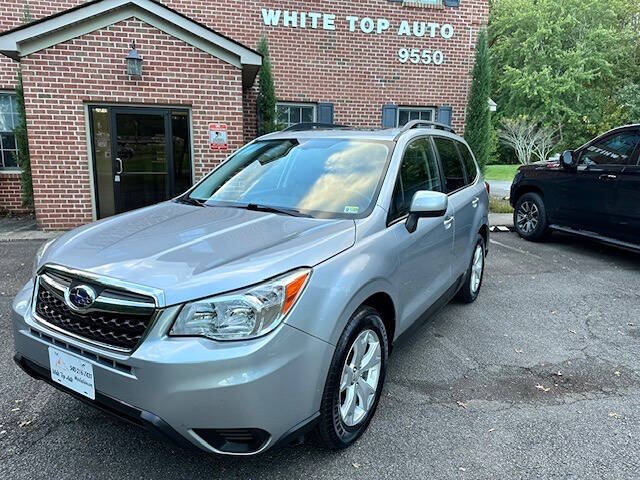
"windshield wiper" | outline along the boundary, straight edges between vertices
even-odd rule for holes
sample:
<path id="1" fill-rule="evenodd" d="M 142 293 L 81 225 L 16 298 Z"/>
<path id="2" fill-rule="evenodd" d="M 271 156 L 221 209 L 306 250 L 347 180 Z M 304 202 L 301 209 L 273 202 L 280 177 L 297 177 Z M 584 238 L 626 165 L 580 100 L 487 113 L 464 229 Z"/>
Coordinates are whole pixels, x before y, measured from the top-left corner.
<path id="1" fill-rule="evenodd" d="M 206 201 L 193 198 L 189 197 L 184 197 L 177 200 L 177 201 L 181 203 L 190 205 L 204 207 L 206 202 Z"/>
<path id="2" fill-rule="evenodd" d="M 300 217 L 312 218 L 312 216 L 308 214 L 304 213 L 292 208 L 277 207 L 259 204 L 254 203 L 250 203 L 245 206 L 233 206 L 236 208 L 244 208 L 248 210 L 275 213 L 283 214 L 291 216 Z"/>

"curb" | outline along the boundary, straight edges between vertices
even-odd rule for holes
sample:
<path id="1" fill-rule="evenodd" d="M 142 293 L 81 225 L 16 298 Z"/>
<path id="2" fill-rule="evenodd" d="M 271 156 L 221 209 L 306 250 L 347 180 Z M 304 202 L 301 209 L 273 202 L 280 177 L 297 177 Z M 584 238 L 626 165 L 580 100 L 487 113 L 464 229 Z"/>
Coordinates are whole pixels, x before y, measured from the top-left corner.
<path id="1" fill-rule="evenodd" d="M 515 230 L 513 226 L 498 225 L 494 225 L 489 228 L 490 233 L 491 232 L 501 232 L 505 233 L 510 232 L 514 232 Z"/>
<path id="2" fill-rule="evenodd" d="M 35 230 L 36 231 L 30 230 L 32 231 L 17 231 L 2 233 L 0 235 L 0 242 L 23 241 L 37 241 L 48 240 L 56 237 L 62 234 L 64 232 L 46 232 Z"/>

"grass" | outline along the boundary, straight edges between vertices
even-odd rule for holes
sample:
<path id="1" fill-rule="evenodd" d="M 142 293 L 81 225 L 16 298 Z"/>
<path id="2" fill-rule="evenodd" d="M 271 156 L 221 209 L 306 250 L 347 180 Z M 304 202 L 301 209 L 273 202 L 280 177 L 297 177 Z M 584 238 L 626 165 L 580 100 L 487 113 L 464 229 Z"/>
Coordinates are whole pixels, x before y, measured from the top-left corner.
<path id="1" fill-rule="evenodd" d="M 509 201 L 498 198 L 499 197 L 490 196 L 489 209 L 490 213 L 513 213 L 513 209 L 509 203 Z"/>
<path id="2" fill-rule="evenodd" d="M 512 181 L 520 165 L 487 165 L 485 172 L 485 180 L 493 180 Z"/>

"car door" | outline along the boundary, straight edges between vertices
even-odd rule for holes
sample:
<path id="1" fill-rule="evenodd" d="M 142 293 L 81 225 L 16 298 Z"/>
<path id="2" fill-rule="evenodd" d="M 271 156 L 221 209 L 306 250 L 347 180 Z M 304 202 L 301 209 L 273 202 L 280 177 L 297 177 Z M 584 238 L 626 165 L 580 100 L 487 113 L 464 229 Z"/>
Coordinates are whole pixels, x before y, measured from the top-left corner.
<path id="1" fill-rule="evenodd" d="M 574 228 L 595 232 L 601 235 L 615 238 L 619 229 L 620 217 L 616 211 L 619 205 L 618 198 L 619 179 L 624 169 L 631 161 L 637 142 L 637 131 L 631 130 L 623 130 L 614 132 L 587 145 L 578 152 L 579 162 L 573 182 L 567 186 L 570 190 L 565 208 L 573 213 L 569 220 Z"/>
<path id="2" fill-rule="evenodd" d="M 631 157 L 629 162 L 620 173 L 618 177 L 618 182 L 615 211 L 613 216 L 614 226 L 614 237 L 623 241 L 636 244 L 640 244 L 640 130 L 636 130 L 637 141 L 635 152 Z"/>
<path id="3" fill-rule="evenodd" d="M 398 267 L 391 275 L 391 281 L 398 287 L 404 320 L 410 323 L 416 319 L 443 295 L 452 283 L 451 272 L 453 237 L 452 221 L 446 221 L 453 217 L 453 209 L 451 205 L 443 218 L 420 218 L 415 232 L 409 233 L 405 225 L 412 199 L 416 192 L 421 190 L 444 191 L 442 179 L 433 147 L 428 138 L 418 138 L 407 145 L 396 179 L 396 184 L 388 215 L 388 228 L 392 228 L 397 243 L 398 257 Z"/>
<path id="4" fill-rule="evenodd" d="M 462 160 L 453 139 L 436 136 L 433 139 L 444 175 L 445 191 L 449 197 L 449 202 L 453 207 L 455 213 L 454 220 L 454 236 L 452 278 L 456 279 L 466 271 L 470 260 L 471 236 L 475 214 L 479 199 L 472 189 L 468 188 Z"/>

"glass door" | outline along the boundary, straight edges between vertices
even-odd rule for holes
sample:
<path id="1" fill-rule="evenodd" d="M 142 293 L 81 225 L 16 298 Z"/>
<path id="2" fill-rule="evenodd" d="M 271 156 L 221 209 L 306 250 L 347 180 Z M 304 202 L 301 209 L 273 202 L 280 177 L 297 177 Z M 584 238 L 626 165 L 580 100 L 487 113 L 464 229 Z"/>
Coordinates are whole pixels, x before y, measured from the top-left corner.
<path id="1" fill-rule="evenodd" d="M 169 155 L 168 118 L 167 112 L 145 110 L 135 111 L 112 109 L 112 130 L 114 139 L 115 172 L 114 179 L 116 212 L 120 213 L 157 203 L 170 198 L 168 159 Z"/>
<path id="2" fill-rule="evenodd" d="M 91 107 L 90 112 L 93 144 L 94 174 L 97 197 L 98 219 L 161 202 L 180 194 L 192 185 L 192 173 L 191 150 L 188 111 L 175 109 L 108 107 Z"/>

